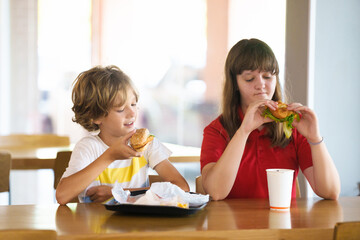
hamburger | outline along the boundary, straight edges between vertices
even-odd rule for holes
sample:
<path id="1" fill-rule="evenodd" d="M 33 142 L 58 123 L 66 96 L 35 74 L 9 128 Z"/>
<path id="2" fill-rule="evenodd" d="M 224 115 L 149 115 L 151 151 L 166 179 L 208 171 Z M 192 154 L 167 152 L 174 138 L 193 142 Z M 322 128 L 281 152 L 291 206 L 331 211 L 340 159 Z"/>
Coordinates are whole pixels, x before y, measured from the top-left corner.
<path id="1" fill-rule="evenodd" d="M 140 128 L 142 129 L 137 129 L 130 139 L 130 145 L 134 150 L 138 152 L 144 152 L 150 142 L 154 139 L 154 135 L 150 135 L 149 130 L 145 128 Z"/>
<path id="2" fill-rule="evenodd" d="M 283 128 L 286 138 L 290 138 L 292 134 L 292 129 L 294 128 L 292 124 L 295 118 L 298 122 L 300 119 L 299 114 L 291 110 L 287 109 L 288 105 L 280 101 L 276 101 L 278 102 L 278 108 L 275 110 L 269 109 L 271 108 L 266 107 L 263 113 L 264 118 L 268 117 L 278 123 L 283 123 Z"/>

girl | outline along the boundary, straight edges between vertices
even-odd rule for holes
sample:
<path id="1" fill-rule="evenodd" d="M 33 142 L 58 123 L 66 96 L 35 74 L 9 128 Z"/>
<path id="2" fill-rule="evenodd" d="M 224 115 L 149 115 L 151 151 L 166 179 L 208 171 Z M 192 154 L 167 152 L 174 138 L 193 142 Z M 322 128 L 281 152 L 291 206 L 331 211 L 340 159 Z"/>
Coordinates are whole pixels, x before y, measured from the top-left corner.
<path id="1" fill-rule="evenodd" d="M 301 113 L 301 120 L 293 122 L 294 129 L 290 139 L 286 138 L 282 129 L 282 125 L 262 116 L 265 106 L 275 110 L 278 100 L 283 100 L 279 79 L 279 69 L 277 61 L 270 47 L 265 43 L 257 39 L 243 39 L 233 46 L 227 57 L 225 65 L 225 83 L 223 91 L 222 108 L 222 114 L 205 128 L 201 152 L 201 165 L 204 190 L 215 200 L 220 200 L 226 198 L 268 198 L 267 179 L 265 170 L 269 168 L 285 168 L 295 170 L 294 183 L 300 168 L 316 194 L 327 199 L 337 199 L 340 191 L 340 182 L 338 173 L 328 152 L 320 133 L 316 115 L 312 110 L 298 103 L 289 104 L 288 109 Z M 292 196 L 296 196 L 294 186 Z"/>

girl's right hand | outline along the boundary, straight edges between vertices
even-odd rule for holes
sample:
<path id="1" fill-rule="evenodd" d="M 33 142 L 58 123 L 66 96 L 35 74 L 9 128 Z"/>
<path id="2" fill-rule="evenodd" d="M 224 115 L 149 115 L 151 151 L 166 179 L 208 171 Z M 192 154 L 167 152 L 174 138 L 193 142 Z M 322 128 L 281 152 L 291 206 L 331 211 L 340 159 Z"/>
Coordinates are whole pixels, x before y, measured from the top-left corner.
<path id="1" fill-rule="evenodd" d="M 121 137 L 115 142 L 110 146 L 108 150 L 110 155 L 113 160 L 126 159 L 128 159 L 134 157 L 141 157 L 142 154 L 141 153 L 136 151 L 128 145 L 129 140 L 136 130 L 134 130 Z"/>
<path id="2" fill-rule="evenodd" d="M 258 128 L 264 124 L 270 122 L 274 121 L 272 119 L 263 117 L 262 114 L 265 109 L 265 105 L 266 106 L 274 110 L 276 110 L 277 106 L 277 102 L 275 102 L 271 100 L 260 100 L 252 103 L 248 106 L 245 113 L 244 114 L 244 118 L 241 124 L 241 128 L 245 133 L 249 134 L 254 130 Z"/>

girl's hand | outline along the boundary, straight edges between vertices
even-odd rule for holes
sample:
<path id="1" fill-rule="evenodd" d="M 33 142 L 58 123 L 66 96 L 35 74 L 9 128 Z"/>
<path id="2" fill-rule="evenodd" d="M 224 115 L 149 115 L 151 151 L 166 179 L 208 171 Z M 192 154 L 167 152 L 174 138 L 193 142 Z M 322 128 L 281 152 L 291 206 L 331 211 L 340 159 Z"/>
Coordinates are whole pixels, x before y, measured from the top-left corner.
<path id="1" fill-rule="evenodd" d="M 249 105 L 244 114 L 244 118 L 241 127 L 246 133 L 249 133 L 263 125 L 265 123 L 274 121 L 272 119 L 263 117 L 262 114 L 265 109 L 265 105 L 271 109 L 276 110 L 277 106 L 277 102 L 275 102 L 271 100 L 260 100 L 255 102 L 254 102 Z"/>
<path id="2" fill-rule="evenodd" d="M 292 124 L 301 134 L 311 142 L 319 142 L 321 139 L 321 137 L 318 125 L 318 121 L 315 112 L 309 108 L 299 103 L 293 103 L 288 105 L 288 110 L 292 110 L 300 113 L 301 114 L 300 121 L 294 120 Z"/>
<path id="3" fill-rule="evenodd" d="M 112 187 L 104 185 L 99 185 L 101 186 L 95 186 L 88 189 L 86 193 L 86 196 L 89 196 L 92 202 L 103 202 L 107 200 L 112 197 L 112 193 L 111 191 Z"/>
<path id="4" fill-rule="evenodd" d="M 129 140 L 136 130 L 133 130 L 124 136 L 119 138 L 118 140 L 111 145 L 107 151 L 109 151 L 112 159 L 115 160 L 124 159 L 128 159 L 134 157 L 139 157 L 142 155 L 141 153 L 136 151 L 128 145 Z"/>

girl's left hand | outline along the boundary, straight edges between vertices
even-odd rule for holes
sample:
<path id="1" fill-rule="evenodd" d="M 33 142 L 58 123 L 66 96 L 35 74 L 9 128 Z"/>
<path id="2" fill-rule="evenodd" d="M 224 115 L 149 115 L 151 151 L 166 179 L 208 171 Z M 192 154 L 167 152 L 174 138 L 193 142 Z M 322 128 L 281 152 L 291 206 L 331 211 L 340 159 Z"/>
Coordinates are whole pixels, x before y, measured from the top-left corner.
<path id="1" fill-rule="evenodd" d="M 288 110 L 292 110 L 301 114 L 300 121 L 299 121 L 295 119 L 294 120 L 292 124 L 301 134 L 311 142 L 317 142 L 321 140 L 321 137 L 318 125 L 318 121 L 315 112 L 309 108 L 299 103 L 292 103 L 288 105 Z"/>

